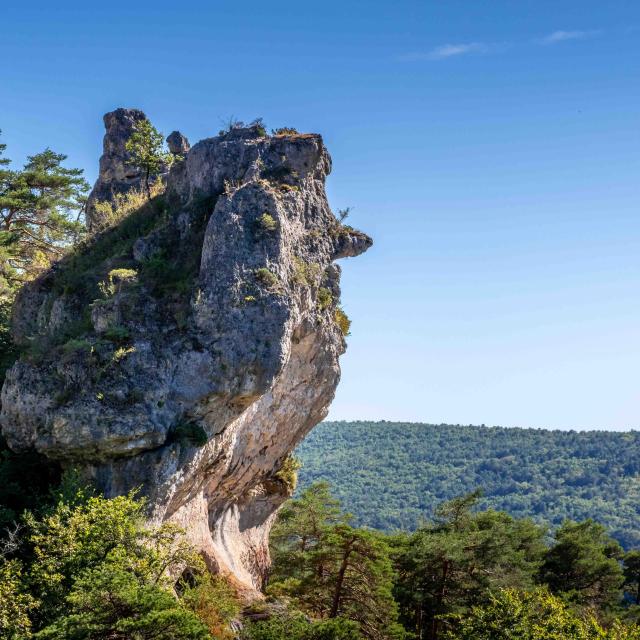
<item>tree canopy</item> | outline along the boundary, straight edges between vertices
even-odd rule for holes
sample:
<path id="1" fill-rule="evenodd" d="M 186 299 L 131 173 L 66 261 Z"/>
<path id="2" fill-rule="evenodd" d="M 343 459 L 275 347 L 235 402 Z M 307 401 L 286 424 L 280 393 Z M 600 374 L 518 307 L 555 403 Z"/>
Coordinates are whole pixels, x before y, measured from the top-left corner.
<path id="1" fill-rule="evenodd" d="M 539 524 L 557 527 L 566 519 L 581 521 L 590 518 L 606 527 L 608 532 L 627 549 L 640 545 L 640 432 L 563 431 L 456 425 L 358 421 L 354 422 L 326 422 L 315 428 L 296 451 L 303 464 L 298 477 L 300 490 L 319 480 L 330 482 L 335 495 L 353 516 L 353 523 L 386 531 L 415 530 L 423 519 L 432 517 L 437 504 L 478 489 L 483 490 L 478 507 L 505 511 L 516 518 L 531 517 Z"/>
<path id="2" fill-rule="evenodd" d="M 131 135 L 125 144 L 126 150 L 130 154 L 132 163 L 144 172 L 144 182 L 147 198 L 151 199 L 151 186 L 150 181 L 151 177 L 162 172 L 166 167 L 170 167 L 176 157 L 165 149 L 164 136 L 146 118 L 137 122 Z"/>
<path id="3" fill-rule="evenodd" d="M 65 248 L 77 241 L 84 231 L 81 217 L 88 185 L 82 176 L 82 170 L 62 166 L 67 156 L 47 150 L 30 157 L 22 169 L 12 169 L 7 158 L 0 157 L 0 299 L 10 298 L 15 288 L 41 271 L 62 255 Z M 0 155 L 5 151 L 7 145 L 1 144 Z"/>

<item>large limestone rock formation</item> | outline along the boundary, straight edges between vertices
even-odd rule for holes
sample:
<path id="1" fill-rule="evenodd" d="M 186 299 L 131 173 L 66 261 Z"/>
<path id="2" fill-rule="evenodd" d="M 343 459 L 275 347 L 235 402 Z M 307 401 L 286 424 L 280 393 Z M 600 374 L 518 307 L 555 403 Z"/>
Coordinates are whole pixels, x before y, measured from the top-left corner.
<path id="1" fill-rule="evenodd" d="M 168 174 L 166 193 L 91 240 L 23 291 L 14 307 L 13 336 L 27 351 L 8 373 L 2 392 L 1 427 L 9 446 L 17 451 L 32 448 L 67 465 L 81 466 L 109 496 L 141 486 L 149 499 L 151 522 L 173 521 L 182 525 L 214 571 L 228 572 L 249 595 L 260 589 L 269 561 L 267 538 L 277 508 L 292 490 L 283 465 L 288 455 L 309 430 L 325 417 L 340 376 L 338 360 L 345 348 L 338 306 L 340 269 L 333 261 L 365 251 L 372 243 L 366 235 L 338 223 L 328 205 L 323 184 L 332 164 L 319 134 L 267 136 L 261 126 L 239 127 L 189 148 L 185 140 L 174 140 L 185 153 Z M 123 151 L 129 124 L 144 113 L 120 109 L 104 117 L 107 130 L 100 177 L 93 191 L 102 199 L 135 186 L 139 178 L 128 167 Z"/>

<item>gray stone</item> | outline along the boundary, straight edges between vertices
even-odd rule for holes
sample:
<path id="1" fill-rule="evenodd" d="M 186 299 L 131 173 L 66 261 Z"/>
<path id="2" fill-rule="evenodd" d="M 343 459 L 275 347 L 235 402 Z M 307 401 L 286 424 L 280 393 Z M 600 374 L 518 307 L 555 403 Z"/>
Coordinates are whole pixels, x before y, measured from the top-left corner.
<path id="1" fill-rule="evenodd" d="M 189 141 L 183 134 L 178 131 L 173 131 L 166 139 L 169 150 L 172 154 L 181 156 L 185 154 L 189 151 L 190 147 Z"/>

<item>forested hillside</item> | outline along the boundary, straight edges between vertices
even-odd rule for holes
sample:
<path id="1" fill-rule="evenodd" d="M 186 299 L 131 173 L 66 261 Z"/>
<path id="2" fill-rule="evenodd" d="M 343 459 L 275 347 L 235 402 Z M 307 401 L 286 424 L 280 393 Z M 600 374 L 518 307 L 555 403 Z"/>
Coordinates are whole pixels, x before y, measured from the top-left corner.
<path id="1" fill-rule="evenodd" d="M 326 422 L 314 429 L 297 451 L 303 465 L 300 471 L 300 486 L 304 488 L 316 480 L 328 480 L 346 509 L 354 514 L 356 523 L 386 530 L 414 528 L 423 517 L 429 517 L 438 503 L 480 488 L 484 495 L 482 507 L 504 510 L 516 517 L 532 516 L 536 521 L 558 525 L 566 518 L 581 520 L 592 518 L 601 523 L 627 548 L 640 545 L 640 432 L 583 432 L 472 426 L 358 421 L 354 422 Z"/>

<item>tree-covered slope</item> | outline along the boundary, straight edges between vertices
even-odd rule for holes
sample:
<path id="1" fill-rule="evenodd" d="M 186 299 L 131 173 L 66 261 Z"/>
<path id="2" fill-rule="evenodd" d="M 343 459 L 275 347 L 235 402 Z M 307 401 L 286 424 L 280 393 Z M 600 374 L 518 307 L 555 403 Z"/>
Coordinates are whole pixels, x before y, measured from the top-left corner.
<path id="1" fill-rule="evenodd" d="M 354 422 L 329 422 L 319 425 L 298 448 L 303 465 L 299 475 L 301 488 L 320 478 L 329 481 L 346 509 L 353 513 L 357 524 L 388 530 L 398 528 L 411 529 L 439 503 L 478 488 L 484 492 L 483 506 L 504 510 L 515 516 L 528 516 L 555 526 L 566 518 L 582 520 L 590 517 L 606 526 L 625 547 L 640 545 L 640 432 L 583 432 L 472 426 L 358 421 Z"/>

